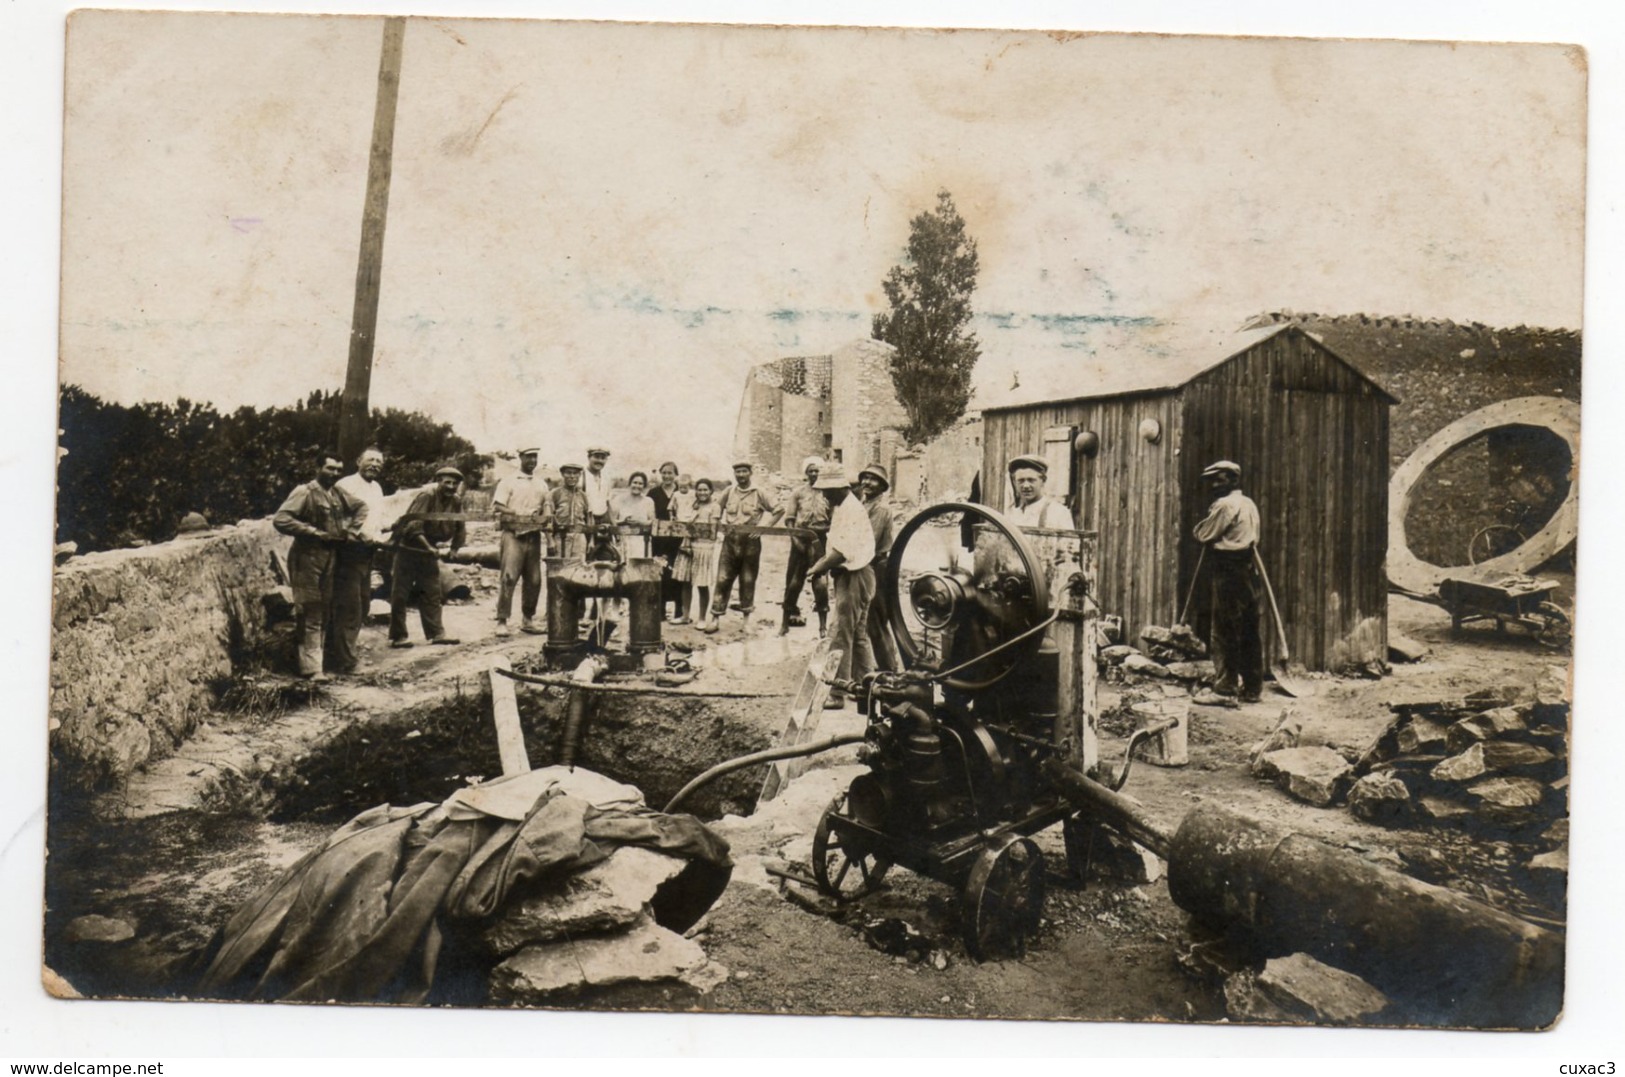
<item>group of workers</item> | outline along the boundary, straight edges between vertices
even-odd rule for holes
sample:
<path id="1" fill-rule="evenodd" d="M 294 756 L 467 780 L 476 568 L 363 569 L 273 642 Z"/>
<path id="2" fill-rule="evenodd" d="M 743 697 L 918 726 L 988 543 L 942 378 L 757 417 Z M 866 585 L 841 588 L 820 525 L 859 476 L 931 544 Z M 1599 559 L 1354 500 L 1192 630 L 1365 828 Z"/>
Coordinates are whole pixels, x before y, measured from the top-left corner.
<path id="1" fill-rule="evenodd" d="M 498 482 L 491 501 L 499 533 L 500 582 L 495 612 L 498 636 L 510 635 L 515 589 L 520 591 L 521 632 L 542 634 L 537 617 L 549 534 L 563 557 L 585 556 L 589 531 L 605 527 L 647 536 L 659 520 L 701 525 L 688 534 L 650 536 L 638 553 L 663 563 L 662 616 L 712 634 L 731 607 L 749 621 L 754 609 L 764 527 L 784 526 L 791 537 L 779 634 L 806 623 L 799 604 L 806 589 L 821 632 L 842 655 L 836 679 L 855 682 L 870 670 L 901 668 L 886 595 L 876 594 L 895 537 L 886 468 L 872 463 L 850 478 L 841 463 L 810 456 L 801 465 L 805 482 L 791 491 L 782 507 L 774 493 L 756 484 L 754 465 L 741 459 L 732 467 L 734 482 L 718 494 L 709 479 L 692 480 L 669 461 L 657 468 L 657 483 L 638 470 L 619 491 L 605 472 L 611 451 L 597 445 L 586 452 L 586 465 L 561 463 L 557 488 L 538 475 L 539 447 L 520 449 L 518 472 Z M 274 516 L 275 529 L 294 538 L 287 561 L 296 614 L 300 676 L 316 681 L 357 670 L 359 632 L 369 610 L 376 550 L 390 551 L 390 646 L 409 647 L 407 613 L 415 604 L 427 642 L 444 646 L 460 642 L 444 632 L 439 561 L 466 544 L 461 471 L 443 466 L 392 526 L 384 526 L 383 453 L 369 447 L 347 477 L 340 459 L 326 455 L 313 481 L 297 486 Z M 1195 698 L 1200 704 L 1258 700 L 1264 667 L 1254 549 L 1259 533 L 1259 509 L 1240 491 L 1240 465 L 1221 459 L 1202 472 L 1214 498 L 1208 514 L 1193 531 L 1211 568 L 1213 686 Z M 1049 463 L 1039 455 L 1020 455 L 1006 465 L 1014 498 L 1008 514 L 1018 526 L 1069 531 L 1076 527 L 1070 510 L 1045 492 Z M 846 705 L 838 690 L 825 706 Z"/>

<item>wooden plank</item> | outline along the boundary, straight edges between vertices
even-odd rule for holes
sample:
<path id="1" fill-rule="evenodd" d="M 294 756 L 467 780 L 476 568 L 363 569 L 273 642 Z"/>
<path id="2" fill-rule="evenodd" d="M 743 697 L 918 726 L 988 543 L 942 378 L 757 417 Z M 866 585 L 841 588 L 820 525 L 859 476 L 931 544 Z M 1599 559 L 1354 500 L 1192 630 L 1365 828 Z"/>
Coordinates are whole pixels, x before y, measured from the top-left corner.
<path id="1" fill-rule="evenodd" d="M 812 739 L 819 727 L 823 703 L 829 692 L 828 680 L 835 676 L 842 653 L 830 649 L 829 640 L 821 640 L 809 660 L 808 667 L 774 747 L 782 747 L 803 744 Z M 811 760 L 805 757 L 776 761 L 770 764 L 758 801 L 771 801 L 807 769 Z"/>
<path id="2" fill-rule="evenodd" d="M 517 705 L 515 682 L 498 670 L 512 670 L 511 662 L 502 655 L 492 660 L 489 676 L 493 706 L 493 715 L 502 773 L 506 776 L 528 773 L 531 769 L 524 741 L 523 730 Z"/>

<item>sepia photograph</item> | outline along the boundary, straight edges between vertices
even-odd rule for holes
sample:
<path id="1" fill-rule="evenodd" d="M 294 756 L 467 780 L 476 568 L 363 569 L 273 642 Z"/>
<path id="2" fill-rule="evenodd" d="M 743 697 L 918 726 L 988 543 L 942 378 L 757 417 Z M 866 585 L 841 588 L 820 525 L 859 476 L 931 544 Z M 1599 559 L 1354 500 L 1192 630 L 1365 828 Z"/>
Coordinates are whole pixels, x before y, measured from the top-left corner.
<path id="1" fill-rule="evenodd" d="M 1579 43 L 368 15 L 78 9 L 64 20 L 56 447 L 39 979 L 57 1006 L 139 1001 L 560 1012 L 795 1015 L 1024 1021 L 1550 1033 L 1567 1009 L 1572 738 L 1576 644 L 1608 602 L 1579 584 L 1582 373 L 1590 64 Z"/>

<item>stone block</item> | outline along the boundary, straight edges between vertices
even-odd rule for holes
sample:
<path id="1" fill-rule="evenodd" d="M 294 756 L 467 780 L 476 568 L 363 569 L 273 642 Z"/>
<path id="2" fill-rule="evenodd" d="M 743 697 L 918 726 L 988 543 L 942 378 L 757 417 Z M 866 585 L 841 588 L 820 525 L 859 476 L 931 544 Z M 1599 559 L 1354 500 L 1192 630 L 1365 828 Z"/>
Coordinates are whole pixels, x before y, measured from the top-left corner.
<path id="1" fill-rule="evenodd" d="M 645 916 L 625 932 L 530 945 L 498 964 L 491 974 L 490 986 L 492 1001 L 516 1005 L 543 1005 L 586 988 L 620 983 L 672 980 L 699 969 L 708 960 L 701 946 L 657 925 Z"/>
<path id="2" fill-rule="evenodd" d="M 483 934 L 482 939 L 494 954 L 506 954 L 532 943 L 609 931 L 632 924 L 644 914 L 657 889 L 685 869 L 684 860 L 634 846 L 622 846 L 601 863 L 565 879 L 561 887 L 527 897 L 509 907 Z"/>
<path id="3" fill-rule="evenodd" d="M 1388 653 L 1391 661 L 1402 663 L 1413 663 L 1421 661 L 1430 654 L 1430 648 L 1425 644 L 1390 631 L 1388 639 Z"/>
<path id="4" fill-rule="evenodd" d="M 1168 678 L 1170 674 L 1166 667 L 1141 654 L 1134 654 L 1125 657 L 1121 663 L 1122 668 L 1126 672 L 1143 676 L 1158 678 Z"/>
<path id="5" fill-rule="evenodd" d="M 1417 801 L 1428 818 L 1440 822 L 1451 822 L 1473 815 L 1473 809 L 1457 800 L 1433 795 L 1423 795 Z"/>
<path id="6" fill-rule="evenodd" d="M 1410 791 L 1403 781 L 1389 773 L 1372 773 L 1360 778 L 1350 787 L 1347 798 L 1348 807 L 1356 817 L 1369 822 L 1388 824 L 1404 821 L 1411 813 Z"/>
<path id="7" fill-rule="evenodd" d="M 1502 737 L 1514 736 L 1525 733 L 1528 727 L 1516 707 L 1493 708 L 1459 720 L 1449 727 L 1445 744 L 1451 752 L 1458 753 L 1465 750 L 1473 744 Z"/>
<path id="8" fill-rule="evenodd" d="M 1457 755 L 1447 758 L 1436 766 L 1430 774 L 1436 781 L 1459 782 L 1472 780 L 1485 774 L 1508 771 L 1525 772 L 1544 769 L 1557 760 L 1553 753 L 1539 746 L 1505 741 L 1489 741 L 1475 744 Z"/>
<path id="9" fill-rule="evenodd" d="M 1322 746 L 1283 749 L 1262 753 L 1252 769 L 1255 776 L 1271 781 L 1291 795 L 1315 806 L 1326 807 L 1335 801 L 1352 770 L 1349 764 L 1338 752 Z"/>
<path id="10" fill-rule="evenodd" d="M 1535 779 L 1515 777 L 1496 777 L 1468 786 L 1468 792 L 1486 804 L 1498 808 L 1516 809 L 1538 807 L 1544 798 L 1545 790 L 1544 784 Z"/>
<path id="11" fill-rule="evenodd" d="M 1234 1020 L 1252 1023 L 1279 1024 L 1291 1024 L 1302 1023 L 1302 1018 L 1281 1006 L 1258 987 L 1256 974 L 1250 971 L 1242 971 L 1230 976 L 1224 983 L 1223 992 L 1227 1017 Z"/>
<path id="12" fill-rule="evenodd" d="M 1117 644 L 1103 648 L 1099 652 L 1100 658 L 1111 664 L 1119 664 L 1132 655 L 1137 655 L 1141 653 L 1138 649 L 1130 645 L 1122 644 Z"/>
<path id="13" fill-rule="evenodd" d="M 1401 753 L 1410 754 L 1425 750 L 1431 746 L 1443 746 L 1448 740 L 1448 727 L 1423 717 L 1413 717 L 1397 730 L 1396 739 L 1397 747 Z"/>
<path id="14" fill-rule="evenodd" d="M 1371 1018 L 1388 1007 L 1389 1001 L 1383 993 L 1356 975 L 1327 965 L 1306 954 L 1298 953 L 1287 957 L 1270 959 L 1256 978 L 1256 989 L 1278 1008 L 1301 1020 L 1322 1024 L 1348 1024 Z"/>
<path id="15" fill-rule="evenodd" d="M 1213 680 L 1216 674 L 1214 665 L 1211 661 L 1203 660 L 1195 661 L 1178 661 L 1167 664 L 1165 668 L 1176 679 L 1192 682 L 1209 682 Z"/>
<path id="16" fill-rule="evenodd" d="M 1568 869 L 1568 851 L 1566 845 L 1557 849 L 1540 854 L 1532 858 L 1528 866 L 1532 874 L 1549 877 L 1566 876 Z"/>

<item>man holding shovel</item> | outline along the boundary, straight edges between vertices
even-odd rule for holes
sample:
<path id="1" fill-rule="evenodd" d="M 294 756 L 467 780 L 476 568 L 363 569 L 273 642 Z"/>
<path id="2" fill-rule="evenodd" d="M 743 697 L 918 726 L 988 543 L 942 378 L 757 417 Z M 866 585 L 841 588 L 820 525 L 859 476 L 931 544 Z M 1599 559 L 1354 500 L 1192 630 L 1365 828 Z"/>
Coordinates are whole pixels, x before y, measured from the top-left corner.
<path id="1" fill-rule="evenodd" d="M 1238 694 L 1242 702 L 1256 702 L 1261 699 L 1264 665 L 1259 623 L 1258 579 L 1254 551 L 1261 530 L 1258 506 L 1240 491 L 1240 465 L 1221 459 L 1202 472 L 1214 497 L 1207 516 L 1194 527 L 1194 537 L 1206 546 L 1204 558 L 1210 567 L 1212 601 L 1210 650 L 1218 677 L 1213 689 L 1202 692 L 1192 702 L 1207 705 L 1225 705 L 1228 697 Z"/>

